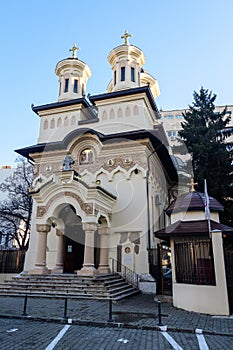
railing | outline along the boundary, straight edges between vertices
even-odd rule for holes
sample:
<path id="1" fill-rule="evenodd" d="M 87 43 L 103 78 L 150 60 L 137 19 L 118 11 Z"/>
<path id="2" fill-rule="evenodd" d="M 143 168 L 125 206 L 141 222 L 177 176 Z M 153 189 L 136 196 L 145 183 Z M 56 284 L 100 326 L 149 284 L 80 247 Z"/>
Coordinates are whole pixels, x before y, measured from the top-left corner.
<path id="1" fill-rule="evenodd" d="M 118 261 L 112 258 L 111 257 L 112 263 L 112 272 L 115 273 L 119 274 L 125 281 L 134 286 L 137 288 L 139 287 L 139 275 L 135 272 L 124 265 L 123 265 Z"/>

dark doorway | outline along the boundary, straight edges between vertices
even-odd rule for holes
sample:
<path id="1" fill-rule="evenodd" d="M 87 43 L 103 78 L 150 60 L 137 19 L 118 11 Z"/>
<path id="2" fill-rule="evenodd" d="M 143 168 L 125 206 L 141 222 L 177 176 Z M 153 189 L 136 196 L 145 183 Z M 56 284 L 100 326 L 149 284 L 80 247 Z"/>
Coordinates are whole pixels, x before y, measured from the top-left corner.
<path id="1" fill-rule="evenodd" d="M 171 256 L 171 250 L 169 246 L 165 244 L 161 243 L 160 246 L 160 256 L 161 276 L 161 294 L 168 295 L 172 295 L 172 275 Z"/>
<path id="2" fill-rule="evenodd" d="M 65 226 L 64 235 L 64 273 L 73 273 L 77 270 L 81 269 L 83 265 L 84 254 L 85 238 L 85 234 L 82 228 L 82 221 L 80 217 L 76 213 L 75 209 L 71 205 L 67 205 L 60 211 L 59 216 L 63 221 Z"/>
<path id="3" fill-rule="evenodd" d="M 84 245 L 69 238 L 65 236 L 64 239 L 65 251 L 64 268 L 64 272 L 67 273 L 73 273 L 77 270 L 79 270 L 82 268 L 84 255 Z"/>
<path id="4" fill-rule="evenodd" d="M 225 262 L 226 278 L 227 282 L 228 296 L 230 313 L 232 314 L 233 312 L 233 268 L 232 270 L 233 262 L 233 237 L 231 236 L 227 236 L 223 238 L 224 256 Z"/>
<path id="5" fill-rule="evenodd" d="M 159 244 L 158 243 L 157 248 L 149 250 L 149 270 L 150 274 L 154 277 L 157 283 L 157 294 L 170 295 L 172 295 L 172 285 L 171 262 L 171 251 L 169 246 L 167 242 L 163 242 Z"/>

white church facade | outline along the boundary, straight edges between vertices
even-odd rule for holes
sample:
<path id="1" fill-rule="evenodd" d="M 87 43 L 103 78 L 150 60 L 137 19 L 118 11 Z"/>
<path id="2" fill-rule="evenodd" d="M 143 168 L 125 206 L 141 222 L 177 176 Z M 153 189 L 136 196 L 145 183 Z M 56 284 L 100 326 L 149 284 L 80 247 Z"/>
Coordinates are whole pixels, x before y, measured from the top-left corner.
<path id="1" fill-rule="evenodd" d="M 30 191 L 34 202 L 30 244 L 26 257 L 24 270 L 29 274 L 71 273 L 93 276 L 99 274 L 106 274 L 110 272 L 114 261 L 127 267 L 143 277 L 150 276 L 150 255 L 160 241 L 152 233 L 162 228 L 167 224 L 164 210 L 169 204 L 169 191 L 177 186 L 178 177 L 170 152 L 168 140 L 162 124 L 155 100 L 159 93 L 158 81 L 143 69 L 145 57 L 141 49 L 128 43 L 130 35 L 126 31 L 122 38 L 124 42 L 110 52 L 108 58 L 112 71 L 112 78 L 106 93 L 86 96 L 86 86 L 91 74 L 90 67 L 76 56 L 77 46 L 73 45 L 71 57 L 64 59 L 57 63 L 55 71 L 59 80 L 59 93 L 57 102 L 31 107 L 40 119 L 39 143 L 16 151 L 31 160 L 35 166 L 35 179 Z"/>

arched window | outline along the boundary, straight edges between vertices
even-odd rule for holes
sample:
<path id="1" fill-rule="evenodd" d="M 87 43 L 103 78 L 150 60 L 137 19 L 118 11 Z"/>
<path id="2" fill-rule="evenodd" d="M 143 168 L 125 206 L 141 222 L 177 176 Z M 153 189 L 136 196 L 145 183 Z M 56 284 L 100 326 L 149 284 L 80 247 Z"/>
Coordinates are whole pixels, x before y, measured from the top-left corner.
<path id="1" fill-rule="evenodd" d="M 125 113 L 128 118 L 131 114 L 129 106 L 127 106 L 126 111 Z"/>
<path id="2" fill-rule="evenodd" d="M 61 127 L 62 125 L 62 121 L 61 117 L 59 117 L 57 123 L 57 127 Z"/>
<path id="3" fill-rule="evenodd" d="M 68 126 L 69 124 L 69 120 L 67 116 L 66 116 L 64 120 L 64 126 Z"/>
<path id="4" fill-rule="evenodd" d="M 55 128 L 55 122 L 54 118 L 53 118 L 50 123 L 50 127 L 51 129 Z"/>
<path id="5" fill-rule="evenodd" d="M 102 116 L 102 120 L 106 120 L 107 118 L 107 113 L 104 109 Z"/>
<path id="6" fill-rule="evenodd" d="M 117 113 L 117 117 L 120 118 L 122 118 L 123 114 L 122 115 L 122 110 L 123 109 L 119 108 Z"/>
<path id="7" fill-rule="evenodd" d="M 48 129 L 48 122 L 47 118 L 44 122 L 43 126 L 44 130 Z"/>
<path id="8" fill-rule="evenodd" d="M 135 68 L 133 67 L 131 67 L 131 81 L 134 82 L 135 82 Z"/>
<path id="9" fill-rule="evenodd" d="M 94 154 L 92 149 L 88 148 L 87 148 L 83 150 L 80 154 L 79 164 L 92 164 L 93 162 Z"/>
<path id="10" fill-rule="evenodd" d="M 67 93 L 69 89 L 69 79 L 65 79 L 65 81 L 64 92 Z"/>
<path id="11" fill-rule="evenodd" d="M 73 115 L 71 119 L 71 125 L 75 125 L 76 123 L 76 117 Z"/>
<path id="12" fill-rule="evenodd" d="M 110 119 L 114 119 L 115 118 L 115 114 L 113 109 L 111 109 L 110 114 Z"/>
<path id="13" fill-rule="evenodd" d="M 74 83 L 73 90 L 74 93 L 78 93 L 78 80 L 76 79 L 74 79 Z"/>
<path id="14" fill-rule="evenodd" d="M 135 105 L 133 110 L 133 114 L 136 115 L 140 114 L 139 113 L 138 107 L 139 106 Z"/>

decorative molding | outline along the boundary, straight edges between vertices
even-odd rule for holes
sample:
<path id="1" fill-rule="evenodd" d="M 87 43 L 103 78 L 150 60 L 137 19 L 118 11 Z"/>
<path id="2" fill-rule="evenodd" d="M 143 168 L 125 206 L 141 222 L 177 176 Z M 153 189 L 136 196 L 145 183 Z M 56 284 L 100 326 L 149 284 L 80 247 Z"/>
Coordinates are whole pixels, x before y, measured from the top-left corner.
<path id="1" fill-rule="evenodd" d="M 46 207 L 44 206 L 38 206 L 37 209 L 37 213 L 36 217 L 38 218 L 42 218 L 46 212 Z"/>
<path id="2" fill-rule="evenodd" d="M 37 232 L 49 232 L 51 228 L 51 226 L 47 224 L 37 224 L 36 226 Z"/>
<path id="3" fill-rule="evenodd" d="M 98 215 L 98 210 L 93 208 L 93 204 L 91 203 L 85 203 L 77 194 L 67 191 L 63 191 L 62 194 L 64 197 L 70 197 L 75 199 L 79 204 L 81 209 L 88 215 Z M 61 197 L 61 194 L 59 193 L 58 193 L 52 197 L 47 203 L 46 206 L 38 206 L 37 209 L 37 218 L 42 218 L 49 209 L 52 203 L 57 199 Z M 103 208 L 100 209 L 103 211 Z"/>

